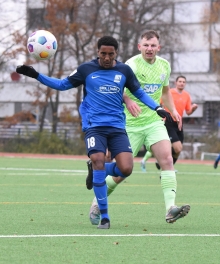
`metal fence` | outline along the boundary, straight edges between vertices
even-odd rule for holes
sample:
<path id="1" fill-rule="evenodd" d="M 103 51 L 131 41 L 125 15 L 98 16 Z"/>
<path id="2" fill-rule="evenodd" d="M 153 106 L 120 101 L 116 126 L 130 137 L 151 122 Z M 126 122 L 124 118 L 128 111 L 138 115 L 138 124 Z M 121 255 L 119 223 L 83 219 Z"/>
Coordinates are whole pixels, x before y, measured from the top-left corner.
<path id="1" fill-rule="evenodd" d="M 9 139 L 18 137 L 21 138 L 26 139 L 32 137 L 34 132 L 39 132 L 39 127 L 35 124 L 31 124 L 25 123 L 23 124 L 19 124 L 8 127 L 4 124 L 0 126 L 0 138 L 3 139 Z M 80 136 L 80 125 L 78 124 L 70 124 L 58 123 L 57 130 L 57 134 L 60 138 L 65 139 L 72 139 L 79 138 Z M 47 124 L 46 126 L 45 124 L 43 131 L 50 133 L 52 133 L 52 126 Z"/>

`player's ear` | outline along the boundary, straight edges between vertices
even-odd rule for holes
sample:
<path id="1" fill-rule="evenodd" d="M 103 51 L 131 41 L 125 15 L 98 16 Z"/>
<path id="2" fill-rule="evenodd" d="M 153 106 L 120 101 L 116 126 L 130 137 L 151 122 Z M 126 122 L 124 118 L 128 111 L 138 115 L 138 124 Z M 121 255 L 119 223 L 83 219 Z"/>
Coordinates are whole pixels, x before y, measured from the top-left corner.
<path id="1" fill-rule="evenodd" d="M 161 45 L 158 46 L 158 51 L 162 50 L 161 49 Z"/>
<path id="2" fill-rule="evenodd" d="M 140 52 L 140 43 L 138 43 L 137 47 Z"/>

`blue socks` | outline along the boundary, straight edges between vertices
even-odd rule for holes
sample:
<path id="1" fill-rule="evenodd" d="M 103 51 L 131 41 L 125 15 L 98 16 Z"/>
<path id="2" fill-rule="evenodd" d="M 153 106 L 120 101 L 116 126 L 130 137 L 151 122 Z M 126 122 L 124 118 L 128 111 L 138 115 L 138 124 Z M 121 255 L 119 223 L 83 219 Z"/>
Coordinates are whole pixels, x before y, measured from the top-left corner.
<path id="1" fill-rule="evenodd" d="M 93 170 L 93 188 L 97 201 L 100 211 L 102 220 L 104 218 L 110 219 L 109 218 L 108 211 L 108 207 L 107 188 L 106 182 L 105 180 L 106 176 L 110 175 L 113 176 L 118 177 L 116 176 L 127 177 L 125 176 L 124 176 L 116 165 L 116 162 L 112 162 L 110 163 L 105 163 L 105 170 Z"/>
<path id="2" fill-rule="evenodd" d="M 97 201 L 100 211 L 102 220 L 104 218 L 110 219 L 109 218 L 108 211 L 108 207 L 107 190 L 107 186 L 105 180 L 106 176 L 106 172 L 105 170 L 99 171 L 101 170 L 94 170 L 93 173 L 93 188 Z"/>
<path id="3" fill-rule="evenodd" d="M 111 162 L 113 163 L 105 163 L 106 175 L 107 176 L 109 175 L 117 177 L 120 176 L 124 178 L 127 176 L 124 176 L 116 165 L 116 162 Z"/>

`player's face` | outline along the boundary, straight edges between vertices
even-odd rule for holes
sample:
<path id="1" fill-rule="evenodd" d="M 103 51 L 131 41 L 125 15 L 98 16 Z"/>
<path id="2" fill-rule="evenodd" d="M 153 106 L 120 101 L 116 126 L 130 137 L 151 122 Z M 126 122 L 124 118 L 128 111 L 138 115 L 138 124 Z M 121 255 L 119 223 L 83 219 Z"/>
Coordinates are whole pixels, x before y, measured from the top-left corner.
<path id="1" fill-rule="evenodd" d="M 178 78 L 178 80 L 176 82 L 176 88 L 179 90 L 183 90 L 184 89 L 186 84 L 186 80 L 183 78 Z"/>
<path id="2" fill-rule="evenodd" d="M 98 51 L 99 63 L 102 67 L 106 68 L 110 68 L 114 66 L 115 65 L 115 61 L 117 54 L 116 50 L 115 50 L 114 46 L 106 46 L 102 45 Z"/>
<path id="3" fill-rule="evenodd" d="M 140 43 L 138 43 L 138 48 L 141 53 L 144 60 L 151 64 L 154 63 L 155 59 L 156 56 L 158 51 L 160 51 L 160 47 L 158 39 L 156 37 L 152 37 L 154 38 L 148 39 L 145 38 L 141 39 Z"/>

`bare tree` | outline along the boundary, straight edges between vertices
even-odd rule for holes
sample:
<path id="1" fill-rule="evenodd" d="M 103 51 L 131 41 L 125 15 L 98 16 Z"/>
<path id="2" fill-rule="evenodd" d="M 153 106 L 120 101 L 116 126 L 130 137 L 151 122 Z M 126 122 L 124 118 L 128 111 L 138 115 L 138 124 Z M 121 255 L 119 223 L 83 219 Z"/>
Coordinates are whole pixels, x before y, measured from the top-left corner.
<path id="1" fill-rule="evenodd" d="M 106 1 L 109 6 L 109 16 L 101 18 L 105 20 L 103 31 L 107 31 L 111 34 L 115 35 L 119 40 L 121 44 L 121 52 L 120 56 L 123 62 L 130 57 L 137 54 L 137 44 L 141 34 L 148 29 L 153 29 L 165 33 L 164 31 L 168 32 L 167 28 L 170 28 L 170 24 L 172 22 L 172 18 L 170 16 L 170 22 L 169 24 L 165 23 L 163 17 L 167 16 L 167 11 L 172 9 L 173 1 L 166 0 L 162 1 L 153 0 L 139 1 L 119 0 L 117 1 L 110 0 Z M 171 37 L 173 35 L 167 34 Z"/>
<path id="2" fill-rule="evenodd" d="M 207 30 L 207 26 L 209 28 L 210 36 L 209 41 L 210 39 L 210 44 L 212 60 L 211 70 L 215 72 L 220 72 L 220 47 L 219 49 L 220 41 L 220 25 L 219 21 L 220 11 L 220 2 L 219 0 L 217 1 L 212 1 L 210 7 L 206 8 L 205 7 L 203 19 L 204 25 L 204 29 Z"/>

